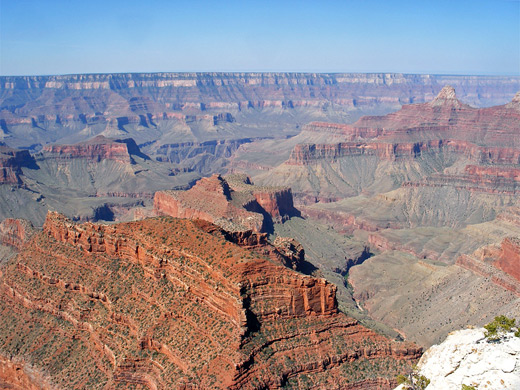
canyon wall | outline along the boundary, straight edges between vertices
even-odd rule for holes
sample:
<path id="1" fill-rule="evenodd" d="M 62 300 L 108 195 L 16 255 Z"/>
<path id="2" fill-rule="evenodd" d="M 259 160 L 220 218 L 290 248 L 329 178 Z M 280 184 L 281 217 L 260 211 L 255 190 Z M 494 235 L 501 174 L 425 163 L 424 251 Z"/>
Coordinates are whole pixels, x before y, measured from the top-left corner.
<path id="1" fill-rule="evenodd" d="M 324 280 L 302 275 L 234 244 L 221 235 L 197 222 L 163 217 L 116 225 L 76 224 L 57 213 L 49 213 L 44 228 L 5 269 L 0 278 L 0 344 L 2 354 L 23 355 L 27 363 L 48 373 L 53 385 L 64 388 L 117 387 L 133 386 L 150 389 L 185 388 L 272 389 L 287 385 L 302 387 L 310 385 L 327 388 L 335 384 L 347 389 L 391 389 L 396 373 L 406 370 L 420 355 L 421 349 L 414 345 L 392 342 L 337 311 L 334 286 Z"/>
<path id="2" fill-rule="evenodd" d="M 510 77 L 410 75 L 402 74 L 326 74 L 304 73 L 144 73 L 140 74 L 113 74 L 46 76 L 0 76 L 0 137 L 11 146 L 29 148 L 36 150 L 51 142 L 68 143 L 82 141 L 99 134 L 111 137 L 130 136 L 145 148 L 145 153 L 173 161 L 188 150 L 172 150 L 165 155 L 165 146 L 191 142 L 199 145 L 208 141 L 296 135 L 301 124 L 313 120 L 324 120 L 328 118 L 353 116 L 352 121 L 361 114 L 388 112 L 405 104 L 427 102 L 447 83 L 454 85 L 463 101 L 478 106 L 486 106 L 506 103 L 520 88 L 520 78 Z M 260 115 L 264 110 L 273 116 Z"/>
<path id="3" fill-rule="evenodd" d="M 84 158 L 94 162 L 99 162 L 105 159 L 113 160 L 125 164 L 129 164 L 133 161 L 130 155 L 128 143 L 130 143 L 130 147 L 135 155 L 141 153 L 133 140 L 126 140 L 124 141 L 109 139 L 103 136 L 97 136 L 90 140 L 72 145 L 48 145 L 43 148 L 43 152 L 52 155 L 53 158 L 67 160 L 67 159 Z"/>
<path id="4" fill-rule="evenodd" d="M 32 166 L 36 165 L 34 159 L 27 150 L 19 150 L 11 148 L 0 142 L 0 184 L 13 184 L 15 185 L 23 183 L 20 176 L 22 173 L 22 167 Z"/>

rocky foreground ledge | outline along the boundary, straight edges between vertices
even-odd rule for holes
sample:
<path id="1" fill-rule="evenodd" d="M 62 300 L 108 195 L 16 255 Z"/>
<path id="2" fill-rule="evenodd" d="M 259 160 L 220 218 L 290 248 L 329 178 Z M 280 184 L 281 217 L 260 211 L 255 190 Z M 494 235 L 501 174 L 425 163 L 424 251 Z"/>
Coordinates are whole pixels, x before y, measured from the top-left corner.
<path id="1" fill-rule="evenodd" d="M 503 339 L 497 342 L 490 342 L 486 339 L 484 328 L 462 330 L 451 333 L 444 342 L 439 345 L 435 345 L 426 351 L 420 360 L 418 366 L 419 372 L 431 381 L 426 390 L 460 390 L 462 385 L 471 386 L 478 390 L 515 390 L 520 389 L 520 338 L 510 333 Z M 403 384 L 394 390 L 404 390 Z"/>

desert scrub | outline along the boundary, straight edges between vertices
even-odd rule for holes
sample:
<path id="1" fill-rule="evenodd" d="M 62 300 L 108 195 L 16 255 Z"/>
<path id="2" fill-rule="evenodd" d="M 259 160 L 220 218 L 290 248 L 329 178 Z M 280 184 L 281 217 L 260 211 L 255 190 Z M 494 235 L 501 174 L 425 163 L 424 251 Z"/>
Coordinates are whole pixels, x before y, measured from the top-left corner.
<path id="1" fill-rule="evenodd" d="M 430 383 L 430 381 L 428 378 L 421 374 L 417 371 L 417 367 L 414 366 L 411 372 L 407 375 L 398 375 L 396 378 L 398 384 L 403 386 L 405 390 L 425 390 Z"/>
<path id="2" fill-rule="evenodd" d="M 486 329 L 485 334 L 486 339 L 491 342 L 496 342 L 503 338 L 507 333 L 514 332 L 516 337 L 520 337 L 520 329 L 515 326 L 516 320 L 513 318 L 509 318 L 503 315 L 495 317 L 494 321 L 493 321 L 483 327 Z"/>

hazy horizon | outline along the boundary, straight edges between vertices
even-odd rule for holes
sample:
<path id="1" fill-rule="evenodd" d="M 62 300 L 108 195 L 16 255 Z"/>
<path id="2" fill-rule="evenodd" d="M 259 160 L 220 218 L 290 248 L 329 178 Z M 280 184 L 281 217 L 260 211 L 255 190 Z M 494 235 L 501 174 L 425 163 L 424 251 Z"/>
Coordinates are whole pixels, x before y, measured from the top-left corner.
<path id="1" fill-rule="evenodd" d="M 298 73 L 394 73 L 417 74 L 506 76 L 520 76 L 520 1 L 501 0 L 413 2 L 408 0 L 388 1 L 366 0 L 313 2 L 309 1 L 264 2 L 260 3 L 231 1 L 221 4 L 208 1 L 185 2 L 157 0 L 145 2 L 116 0 L 107 2 L 98 0 L 87 2 L 54 0 L 43 2 L 29 1 L 0 2 L 0 75 L 64 75 L 69 74 L 222 72 L 227 73 L 285 72 Z"/>

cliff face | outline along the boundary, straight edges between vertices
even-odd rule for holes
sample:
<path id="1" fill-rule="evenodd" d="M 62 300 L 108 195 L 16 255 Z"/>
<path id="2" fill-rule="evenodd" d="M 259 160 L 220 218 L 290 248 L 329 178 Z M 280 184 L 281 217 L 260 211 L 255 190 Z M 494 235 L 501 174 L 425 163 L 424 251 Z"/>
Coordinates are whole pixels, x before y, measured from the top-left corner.
<path id="1" fill-rule="evenodd" d="M 10 246 L 15 248 L 21 250 L 24 244 L 28 242 L 36 232 L 36 231 L 30 222 L 20 219 L 15 219 L 7 218 L 0 223 L 0 242 L 1 244 Z"/>
<path id="2" fill-rule="evenodd" d="M 345 141 L 332 143 L 303 143 L 295 146 L 284 166 L 286 171 L 295 166 L 313 170 L 324 163 L 340 163 L 346 159 L 358 159 L 356 165 L 378 163 L 383 171 L 388 163 L 423 165 L 425 172 L 415 180 L 401 180 L 397 185 L 414 186 L 451 186 L 480 192 L 514 194 L 518 191 L 520 162 L 520 141 L 517 134 L 520 123 L 520 93 L 510 103 L 500 106 L 477 109 L 462 103 L 456 98 L 454 88 L 446 86 L 435 99 L 428 103 L 407 105 L 397 112 L 383 116 L 365 116 L 352 125 L 314 122 L 302 128 L 311 140 L 314 134 L 325 135 L 330 134 L 332 139 Z M 455 164 L 456 160 L 464 161 L 467 165 Z M 429 159 L 431 166 L 425 166 L 424 159 Z"/>
<path id="3" fill-rule="evenodd" d="M 199 181 L 188 191 L 163 191 L 155 193 L 154 202 L 154 208 L 158 214 L 164 214 L 179 218 L 202 219 L 220 225 L 228 230 L 237 231 L 251 230 L 255 232 L 265 231 L 266 223 L 274 221 L 280 221 L 298 213 L 293 204 L 291 190 L 287 188 L 261 188 L 253 186 L 247 177 L 230 176 L 226 179 L 218 175 L 214 175 L 209 178 L 204 178 Z"/>
<path id="4" fill-rule="evenodd" d="M 129 153 L 138 154 L 141 152 L 133 140 L 117 140 L 109 139 L 103 136 L 96 136 L 88 141 L 79 143 L 72 145 L 51 145 L 43 147 L 43 152 L 51 155 L 53 158 L 65 160 L 79 158 L 84 158 L 91 161 L 96 162 L 106 159 L 113 160 L 125 164 L 129 164 L 133 161 Z"/>
<path id="5" fill-rule="evenodd" d="M 499 268 L 516 279 L 520 283 L 520 239 L 510 237 L 503 240 L 499 257 L 495 266 Z"/>
<path id="6" fill-rule="evenodd" d="M 413 345 L 394 343 L 360 325 L 337 311 L 334 286 L 321 279 L 304 276 L 236 245 L 218 234 L 208 233 L 194 222 L 163 217 L 118 225 L 75 224 L 58 214 L 49 213 L 44 228 L 6 269 L 0 277 L 0 334 L 2 353 L 23 355 L 29 363 L 51 374 L 53 383 L 63 388 L 122 387 L 131 385 L 151 389 L 182 388 L 219 388 L 240 389 L 276 388 L 285 384 L 306 389 L 309 385 L 328 388 L 333 385 L 348 389 L 392 388 L 394 375 L 405 369 L 420 355 L 420 349 Z"/>
<path id="7" fill-rule="evenodd" d="M 173 161 L 180 150 L 164 157 L 158 149 L 165 145 L 189 142 L 202 143 L 209 141 L 235 140 L 250 137 L 278 136 L 297 133 L 296 124 L 314 118 L 318 120 L 326 119 L 329 113 L 341 112 L 349 117 L 351 113 L 386 112 L 405 104 L 429 101 L 447 83 L 454 84 L 463 100 L 480 106 L 504 103 L 509 100 L 520 87 L 520 79 L 513 77 L 449 76 L 388 74 L 316 74 L 294 73 L 145 73 L 139 74 L 113 74 L 17 77 L 0 77 L 0 137 L 8 140 L 11 146 L 40 149 L 41 145 L 67 138 L 67 142 L 82 141 L 96 134 L 111 136 L 130 136 L 143 142 L 153 142 L 145 151 Z M 273 115 L 274 119 L 257 114 L 264 111 Z"/>
<path id="8" fill-rule="evenodd" d="M 27 150 L 19 150 L 11 148 L 0 142 L 0 184 L 21 184 L 22 180 L 20 176 L 22 173 L 22 167 L 35 165 L 35 161 Z"/>
<path id="9" fill-rule="evenodd" d="M 491 245 L 480 248 L 471 255 L 461 255 L 457 260 L 457 264 L 476 273 L 490 278 L 492 282 L 520 296 L 520 243 L 518 239 L 513 237 L 507 237 L 498 245 Z"/>

